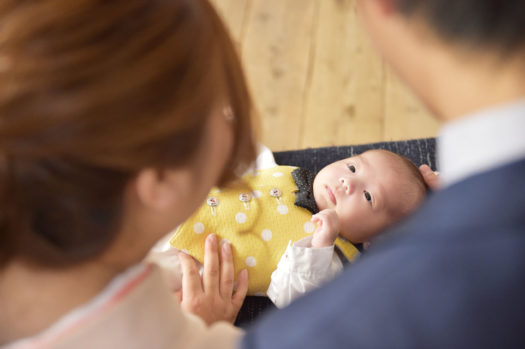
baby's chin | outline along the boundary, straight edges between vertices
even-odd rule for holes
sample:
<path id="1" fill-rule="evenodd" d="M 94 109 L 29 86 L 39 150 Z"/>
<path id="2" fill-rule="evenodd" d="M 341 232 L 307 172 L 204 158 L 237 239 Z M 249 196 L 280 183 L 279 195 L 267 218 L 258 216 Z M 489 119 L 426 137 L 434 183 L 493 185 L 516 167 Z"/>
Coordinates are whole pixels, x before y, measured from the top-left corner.
<path id="1" fill-rule="evenodd" d="M 340 236 L 353 243 L 363 243 L 368 242 L 372 240 L 380 234 L 383 230 L 387 228 L 386 226 L 379 228 L 380 229 L 369 227 L 371 228 L 367 228 L 362 226 L 361 225 L 362 229 L 356 229 L 344 231 L 344 230 L 340 232 Z"/>

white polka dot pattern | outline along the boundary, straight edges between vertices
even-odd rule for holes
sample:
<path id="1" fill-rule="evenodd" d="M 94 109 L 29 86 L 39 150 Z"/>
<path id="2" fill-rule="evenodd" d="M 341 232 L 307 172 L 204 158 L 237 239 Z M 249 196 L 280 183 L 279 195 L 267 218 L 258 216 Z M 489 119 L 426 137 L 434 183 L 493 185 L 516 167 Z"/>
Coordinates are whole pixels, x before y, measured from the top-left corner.
<path id="1" fill-rule="evenodd" d="M 204 224 L 201 222 L 196 222 L 193 227 L 193 231 L 197 234 L 202 234 L 204 232 L 205 228 Z"/>
<path id="2" fill-rule="evenodd" d="M 247 218 L 246 214 L 242 212 L 238 212 L 235 216 L 235 220 L 240 224 L 246 222 Z"/>
<path id="3" fill-rule="evenodd" d="M 316 227 L 314 223 L 310 222 L 306 222 L 303 227 L 305 232 L 308 234 L 312 234 L 315 230 Z"/>
<path id="4" fill-rule="evenodd" d="M 261 234 L 262 238 L 264 241 L 268 241 L 272 239 L 273 234 L 271 230 L 267 229 L 264 229 Z"/>
<path id="5" fill-rule="evenodd" d="M 237 271 L 247 268 L 249 272 L 249 295 L 264 294 L 268 287 L 271 276 L 290 241 L 297 241 L 313 234 L 318 225 L 309 223 L 312 215 L 308 210 L 294 206 L 297 187 L 292 175 L 294 168 L 283 167 L 263 170 L 258 176 L 248 175 L 244 176 L 245 183 L 236 183 L 223 188 L 222 192 L 212 191 L 207 198 L 215 197 L 217 206 L 211 207 L 204 202 L 197 212 L 178 228 L 170 242 L 174 248 L 186 249 L 198 260 L 204 260 L 204 246 L 207 234 L 217 233 L 218 243 L 221 249 L 228 240 L 232 247 L 234 267 Z M 279 171 L 282 175 L 272 176 Z"/>
<path id="6" fill-rule="evenodd" d="M 288 208 L 286 205 L 281 204 L 277 206 L 277 210 L 280 214 L 284 215 L 287 214 L 289 209 Z"/>
<path id="7" fill-rule="evenodd" d="M 256 259 L 254 257 L 250 256 L 246 258 L 245 262 L 248 267 L 255 267 L 257 263 L 256 264 Z"/>

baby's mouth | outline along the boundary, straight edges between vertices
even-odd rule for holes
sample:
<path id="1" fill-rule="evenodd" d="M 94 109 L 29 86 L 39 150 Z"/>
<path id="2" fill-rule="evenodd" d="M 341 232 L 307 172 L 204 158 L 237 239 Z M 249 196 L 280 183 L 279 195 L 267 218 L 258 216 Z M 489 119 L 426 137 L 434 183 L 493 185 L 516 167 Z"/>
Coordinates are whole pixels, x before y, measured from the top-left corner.
<path id="1" fill-rule="evenodd" d="M 337 204 L 337 201 L 335 196 L 333 192 L 329 186 L 325 185 L 326 190 L 329 198 L 331 202 L 335 205 Z"/>

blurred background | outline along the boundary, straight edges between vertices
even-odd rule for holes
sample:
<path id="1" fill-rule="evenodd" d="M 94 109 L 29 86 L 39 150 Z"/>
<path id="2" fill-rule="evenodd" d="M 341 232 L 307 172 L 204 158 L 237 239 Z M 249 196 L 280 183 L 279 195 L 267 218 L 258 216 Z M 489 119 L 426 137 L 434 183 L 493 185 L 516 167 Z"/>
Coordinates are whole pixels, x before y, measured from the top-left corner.
<path id="1" fill-rule="evenodd" d="M 345 145 L 436 136 L 439 124 L 384 64 L 380 57 L 375 53 L 359 26 L 353 0 L 211 0 L 227 24 L 240 52 L 251 90 L 260 118 L 260 134 L 263 143 L 275 151 L 337 145 Z"/>

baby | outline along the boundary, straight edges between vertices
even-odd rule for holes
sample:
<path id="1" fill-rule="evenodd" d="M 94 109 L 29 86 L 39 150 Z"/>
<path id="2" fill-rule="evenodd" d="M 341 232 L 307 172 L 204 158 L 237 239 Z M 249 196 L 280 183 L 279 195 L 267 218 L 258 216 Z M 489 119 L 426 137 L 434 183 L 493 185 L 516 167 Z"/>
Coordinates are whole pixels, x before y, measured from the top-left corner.
<path id="1" fill-rule="evenodd" d="M 416 208 L 425 196 L 426 185 L 417 167 L 404 157 L 385 150 L 370 150 L 359 155 L 335 162 L 322 169 L 316 176 L 303 169 L 288 166 L 266 165 L 256 173 L 243 176 L 241 180 L 225 188 L 212 189 L 206 201 L 193 216 L 177 228 L 170 242 L 173 248 L 185 251 L 202 263 L 204 255 L 204 238 L 214 232 L 218 238 L 231 243 L 236 271 L 248 267 L 250 279 L 249 295 L 266 295 L 279 307 L 283 307 L 297 297 L 329 280 L 342 270 L 344 260 L 352 261 L 360 254 L 354 244 L 368 242 L 380 232 L 398 221 Z"/>
<path id="2" fill-rule="evenodd" d="M 277 307 L 284 307 L 296 298 L 330 280 L 342 270 L 341 258 L 334 250 L 334 243 L 338 236 L 350 242 L 368 245 L 371 240 L 386 228 L 394 224 L 414 210 L 424 198 L 428 188 L 418 168 L 409 160 L 395 153 L 383 150 L 371 150 L 356 156 L 335 162 L 323 168 L 316 176 L 313 183 L 313 193 L 319 212 L 312 216 L 312 221 L 318 225 L 312 236 L 289 245 L 271 277 L 271 282 L 267 294 Z"/>

